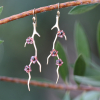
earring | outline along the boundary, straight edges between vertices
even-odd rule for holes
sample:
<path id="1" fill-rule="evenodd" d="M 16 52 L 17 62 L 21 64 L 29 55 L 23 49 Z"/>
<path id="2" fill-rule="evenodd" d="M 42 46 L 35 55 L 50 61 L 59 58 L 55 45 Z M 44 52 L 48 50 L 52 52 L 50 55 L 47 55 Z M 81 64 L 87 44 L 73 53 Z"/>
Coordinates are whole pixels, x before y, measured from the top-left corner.
<path id="1" fill-rule="evenodd" d="M 56 72 L 57 72 L 57 79 L 56 84 L 57 84 L 59 77 L 59 68 L 63 63 L 63 61 L 59 58 L 58 53 L 57 49 L 56 51 L 55 48 L 55 43 L 57 39 L 57 37 L 63 38 L 64 37 L 66 41 L 67 39 L 67 38 L 63 30 L 60 30 L 59 25 L 59 19 L 60 15 L 59 6 L 59 2 L 58 4 L 58 9 L 56 17 L 56 21 L 55 25 L 51 28 L 51 30 L 55 28 L 57 28 L 57 33 L 54 40 L 53 45 L 52 51 L 50 51 L 50 54 L 47 58 L 47 65 L 49 61 L 49 59 L 52 55 L 53 58 L 55 56 L 59 59 L 57 60 L 56 61 L 56 65 L 58 65 Z"/>
<path id="2" fill-rule="evenodd" d="M 25 66 L 24 71 L 26 71 L 27 74 L 28 72 L 29 77 L 27 85 L 28 85 L 28 90 L 30 91 L 29 83 L 30 83 L 31 76 L 30 72 L 32 71 L 31 66 L 32 62 L 34 64 L 37 62 L 39 66 L 39 70 L 41 73 L 41 65 L 37 58 L 37 50 L 34 38 L 35 34 L 39 36 L 40 37 L 39 33 L 36 31 L 37 21 L 35 12 L 35 8 L 33 11 L 33 19 L 32 17 L 33 23 L 33 33 L 31 37 L 29 36 L 26 40 L 24 47 L 26 47 L 26 44 L 33 44 L 33 45 L 35 49 L 35 56 L 32 56 L 30 60 L 30 64 Z"/>

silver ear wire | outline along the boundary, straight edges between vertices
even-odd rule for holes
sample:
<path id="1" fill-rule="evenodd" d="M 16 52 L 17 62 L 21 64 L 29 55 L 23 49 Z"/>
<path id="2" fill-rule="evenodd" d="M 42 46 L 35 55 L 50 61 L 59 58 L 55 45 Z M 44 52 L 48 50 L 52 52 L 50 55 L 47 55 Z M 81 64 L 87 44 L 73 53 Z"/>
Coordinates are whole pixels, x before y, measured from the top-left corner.
<path id="1" fill-rule="evenodd" d="M 34 23 L 36 22 L 36 18 L 35 9 L 34 7 L 33 14 L 33 18 L 32 19 Z"/>
<path id="2" fill-rule="evenodd" d="M 59 2 L 58 4 L 58 8 L 57 15 L 60 16 L 59 6 Z"/>

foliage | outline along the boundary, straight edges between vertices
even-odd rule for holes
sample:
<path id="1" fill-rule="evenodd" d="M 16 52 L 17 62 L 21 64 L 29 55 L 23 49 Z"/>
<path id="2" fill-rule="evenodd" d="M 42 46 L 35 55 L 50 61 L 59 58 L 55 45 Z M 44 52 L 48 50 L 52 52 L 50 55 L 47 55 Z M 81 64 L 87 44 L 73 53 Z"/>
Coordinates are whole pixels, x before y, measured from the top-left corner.
<path id="1" fill-rule="evenodd" d="M 68 81 L 68 77 L 69 73 L 68 74 L 69 70 L 68 72 L 68 66 L 67 57 L 65 52 L 62 46 L 58 41 L 56 44 L 56 50 L 59 51 L 58 54 L 60 58 L 61 58 L 64 63 L 63 64 L 59 69 L 59 72 L 63 80 L 66 82 L 66 78 Z"/>
<path id="2" fill-rule="evenodd" d="M 73 15 L 77 14 L 81 14 L 91 10 L 98 6 L 100 4 L 90 4 L 86 5 L 81 5 L 73 7 L 69 12 L 69 14 L 73 14 Z"/>

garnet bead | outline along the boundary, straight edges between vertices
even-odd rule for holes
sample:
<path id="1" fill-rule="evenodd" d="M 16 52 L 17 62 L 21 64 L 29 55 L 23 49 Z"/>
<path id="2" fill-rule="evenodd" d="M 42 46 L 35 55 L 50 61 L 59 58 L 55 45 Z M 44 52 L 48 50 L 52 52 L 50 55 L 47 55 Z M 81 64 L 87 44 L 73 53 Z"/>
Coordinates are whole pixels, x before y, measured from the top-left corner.
<path id="1" fill-rule="evenodd" d="M 53 49 L 51 52 L 50 50 L 51 56 L 57 56 L 58 52 L 57 50 Z"/>
<path id="2" fill-rule="evenodd" d="M 57 36 L 61 38 L 63 38 L 63 37 L 65 34 L 66 33 L 62 30 L 61 30 L 57 32 Z"/>
<path id="3" fill-rule="evenodd" d="M 34 65 L 37 61 L 37 56 L 32 56 L 30 60 Z"/>
<path id="4" fill-rule="evenodd" d="M 32 71 L 31 68 L 31 66 L 26 65 L 24 69 L 24 72 L 25 70 L 27 74 L 28 73 Z"/>
<path id="5" fill-rule="evenodd" d="M 33 44 L 33 38 L 32 37 L 28 37 L 26 40 L 26 43 L 29 44 Z"/>
<path id="6" fill-rule="evenodd" d="M 57 59 L 59 60 L 56 60 L 56 65 L 60 66 L 64 63 L 63 62 L 61 59 Z"/>

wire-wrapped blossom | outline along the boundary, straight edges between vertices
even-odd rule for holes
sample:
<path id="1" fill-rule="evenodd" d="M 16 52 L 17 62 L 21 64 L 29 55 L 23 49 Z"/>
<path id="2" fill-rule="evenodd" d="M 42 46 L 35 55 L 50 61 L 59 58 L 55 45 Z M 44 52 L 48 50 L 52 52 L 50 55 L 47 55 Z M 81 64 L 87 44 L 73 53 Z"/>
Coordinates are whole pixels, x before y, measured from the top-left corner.
<path id="1" fill-rule="evenodd" d="M 29 63 L 30 67 L 32 63 L 35 64 L 37 62 L 38 63 L 40 72 L 41 72 L 41 65 L 37 58 L 37 56 L 32 56 L 30 60 L 30 65 Z"/>
<path id="2" fill-rule="evenodd" d="M 59 60 L 56 60 L 56 65 L 60 66 L 64 63 L 63 62 L 61 59 L 57 59 Z"/>
<path id="3" fill-rule="evenodd" d="M 32 71 L 31 68 L 31 66 L 27 65 L 26 65 L 24 69 L 24 72 L 25 70 L 27 74 L 28 73 Z"/>
<path id="4" fill-rule="evenodd" d="M 57 50 L 53 49 L 54 50 L 50 51 L 51 56 L 54 56 L 52 57 L 57 56 L 58 52 Z"/>
<path id="5" fill-rule="evenodd" d="M 58 55 L 58 51 L 54 49 L 51 51 L 50 50 L 50 54 L 47 58 L 47 65 L 49 61 L 49 59 L 51 56 L 53 57 Z"/>
<path id="6" fill-rule="evenodd" d="M 30 60 L 30 63 L 31 61 L 34 65 L 37 61 L 37 56 L 32 56 Z"/>
<path id="7" fill-rule="evenodd" d="M 31 68 L 31 66 L 27 65 L 26 65 L 24 69 L 25 72 L 26 70 L 26 74 L 27 72 L 29 76 L 27 86 L 28 84 L 28 90 L 30 91 L 29 83 L 30 83 L 31 76 L 30 72 L 32 71 Z"/>
<path id="8" fill-rule="evenodd" d="M 64 36 L 66 41 L 67 39 L 67 38 L 64 31 L 63 30 L 59 30 L 57 33 L 57 37 L 63 38 Z"/>
<path id="9" fill-rule="evenodd" d="M 59 60 L 59 56 L 57 61 L 56 59 L 56 65 L 58 65 L 56 72 L 57 72 L 57 79 L 56 84 L 57 84 L 59 77 L 59 68 L 63 63 L 63 62 L 60 58 Z"/>

